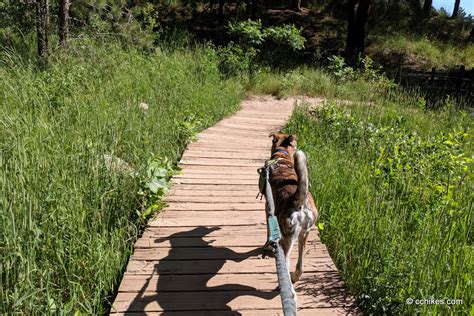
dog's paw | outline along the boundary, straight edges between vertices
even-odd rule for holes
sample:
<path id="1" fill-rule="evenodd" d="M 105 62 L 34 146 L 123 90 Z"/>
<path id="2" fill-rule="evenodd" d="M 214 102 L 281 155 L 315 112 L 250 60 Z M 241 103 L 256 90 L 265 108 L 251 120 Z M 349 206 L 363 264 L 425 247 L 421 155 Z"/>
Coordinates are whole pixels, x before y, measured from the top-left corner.
<path id="1" fill-rule="evenodd" d="M 300 278 L 302 274 L 302 272 L 300 271 L 296 271 L 291 273 L 290 272 L 291 278 L 292 283 L 296 283 Z"/>
<path id="2" fill-rule="evenodd" d="M 262 259 L 274 258 L 274 253 L 272 249 L 266 248 L 262 248 L 263 250 L 262 255 Z"/>

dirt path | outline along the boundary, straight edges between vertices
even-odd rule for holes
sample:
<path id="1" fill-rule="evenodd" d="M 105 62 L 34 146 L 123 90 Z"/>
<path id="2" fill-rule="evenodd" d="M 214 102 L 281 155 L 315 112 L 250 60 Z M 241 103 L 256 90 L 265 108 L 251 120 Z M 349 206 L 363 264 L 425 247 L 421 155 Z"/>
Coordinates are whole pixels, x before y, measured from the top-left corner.
<path id="1" fill-rule="evenodd" d="M 137 241 L 112 309 L 113 315 L 122 314 L 213 315 L 282 315 L 280 298 L 278 294 L 274 258 L 262 259 L 260 249 L 266 240 L 264 201 L 256 200 L 258 177 L 256 170 L 269 155 L 270 140 L 268 134 L 281 128 L 289 117 L 293 108 L 294 100 L 275 100 L 267 97 L 244 101 L 240 111 L 200 134 L 199 140 L 189 145 L 181 161 L 184 173 L 173 178 L 173 187 L 167 197 L 168 207 L 151 222 L 142 237 Z M 305 271 L 301 280 L 295 286 L 298 296 L 299 315 L 357 314 L 354 301 L 346 291 L 325 246 L 321 244 L 316 229 L 312 234 L 304 266 Z"/>

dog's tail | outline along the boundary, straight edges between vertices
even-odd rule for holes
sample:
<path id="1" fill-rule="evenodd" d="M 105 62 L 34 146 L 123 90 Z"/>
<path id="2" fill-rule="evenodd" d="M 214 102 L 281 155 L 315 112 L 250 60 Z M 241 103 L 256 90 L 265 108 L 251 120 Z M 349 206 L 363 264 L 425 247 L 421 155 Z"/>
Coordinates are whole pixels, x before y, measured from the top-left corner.
<path id="1" fill-rule="evenodd" d="M 307 198 L 309 185 L 308 180 L 308 174 L 306 156 L 302 151 L 298 150 L 294 155 L 295 170 L 298 178 L 297 189 L 294 196 L 293 203 L 296 208 L 298 208 L 305 204 Z"/>

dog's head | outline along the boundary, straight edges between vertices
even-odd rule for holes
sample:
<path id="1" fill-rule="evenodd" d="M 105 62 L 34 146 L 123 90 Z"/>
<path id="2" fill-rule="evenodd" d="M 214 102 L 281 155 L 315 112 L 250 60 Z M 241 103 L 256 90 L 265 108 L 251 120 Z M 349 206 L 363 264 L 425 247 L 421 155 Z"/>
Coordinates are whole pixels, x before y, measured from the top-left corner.
<path id="1" fill-rule="evenodd" d="M 272 143 L 273 142 L 271 151 L 272 155 L 281 152 L 285 155 L 285 151 L 291 157 L 293 157 L 294 153 L 295 153 L 297 148 L 296 135 L 288 134 L 275 133 L 271 133 L 268 137 L 273 137 Z"/>

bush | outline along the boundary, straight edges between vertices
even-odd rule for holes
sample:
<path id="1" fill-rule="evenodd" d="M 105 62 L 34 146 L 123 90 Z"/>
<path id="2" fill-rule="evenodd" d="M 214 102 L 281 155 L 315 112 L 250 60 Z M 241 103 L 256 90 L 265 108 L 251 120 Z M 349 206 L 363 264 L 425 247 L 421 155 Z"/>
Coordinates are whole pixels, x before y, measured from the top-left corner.
<path id="1" fill-rule="evenodd" d="M 219 70 L 225 77 L 236 76 L 251 72 L 252 63 L 256 55 L 256 50 L 252 48 L 246 49 L 232 42 L 227 45 L 228 46 L 223 47 L 218 50 L 219 66 Z"/>
<path id="2" fill-rule="evenodd" d="M 297 28 L 293 25 L 285 25 L 274 27 L 263 27 L 260 20 L 253 21 L 248 20 L 235 23 L 229 23 L 229 33 L 238 39 L 240 44 L 245 52 L 245 55 L 252 56 L 250 64 L 253 66 L 257 66 L 256 60 L 262 65 L 269 65 L 273 66 L 284 65 L 291 65 L 292 60 L 288 58 L 288 54 L 304 49 L 305 38 L 301 35 L 302 30 Z M 253 72 L 252 66 L 249 73 Z"/>

